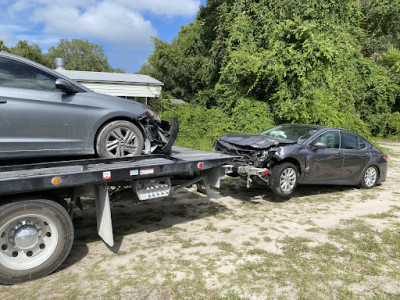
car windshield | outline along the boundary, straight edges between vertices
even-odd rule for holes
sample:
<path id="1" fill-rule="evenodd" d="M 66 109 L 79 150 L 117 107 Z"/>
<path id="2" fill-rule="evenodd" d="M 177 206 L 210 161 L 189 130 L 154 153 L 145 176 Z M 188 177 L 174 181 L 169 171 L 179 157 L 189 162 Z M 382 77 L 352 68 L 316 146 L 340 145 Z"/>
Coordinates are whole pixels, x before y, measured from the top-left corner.
<path id="1" fill-rule="evenodd" d="M 310 125 L 287 124 L 283 124 L 285 125 L 281 125 L 268 129 L 260 134 L 263 135 L 274 138 L 281 139 L 285 139 L 294 141 L 300 144 L 302 143 L 310 137 L 321 128 Z"/>

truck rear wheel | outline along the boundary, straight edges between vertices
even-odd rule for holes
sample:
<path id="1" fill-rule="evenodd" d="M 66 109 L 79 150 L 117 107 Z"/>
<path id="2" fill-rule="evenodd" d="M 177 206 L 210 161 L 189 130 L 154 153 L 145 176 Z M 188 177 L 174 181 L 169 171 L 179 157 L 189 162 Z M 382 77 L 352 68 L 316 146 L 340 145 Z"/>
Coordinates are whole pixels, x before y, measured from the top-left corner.
<path id="1" fill-rule="evenodd" d="M 72 221 L 66 209 L 56 202 L 43 199 L 35 200 L 22 200 L 11 202 L 0 207 L 0 283 L 5 284 L 13 284 L 39 278 L 47 275 L 55 271 L 67 257 L 72 247 L 74 237 L 74 233 Z"/>

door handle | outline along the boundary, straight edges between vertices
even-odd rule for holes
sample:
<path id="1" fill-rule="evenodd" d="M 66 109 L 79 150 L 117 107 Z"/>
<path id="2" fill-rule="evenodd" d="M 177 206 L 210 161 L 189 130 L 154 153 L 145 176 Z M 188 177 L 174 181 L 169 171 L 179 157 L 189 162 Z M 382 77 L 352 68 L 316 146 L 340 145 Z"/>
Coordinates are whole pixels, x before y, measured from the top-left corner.
<path id="1" fill-rule="evenodd" d="M 1 99 L 0 100 L 0 104 L 6 104 L 7 102 L 7 100 Z"/>

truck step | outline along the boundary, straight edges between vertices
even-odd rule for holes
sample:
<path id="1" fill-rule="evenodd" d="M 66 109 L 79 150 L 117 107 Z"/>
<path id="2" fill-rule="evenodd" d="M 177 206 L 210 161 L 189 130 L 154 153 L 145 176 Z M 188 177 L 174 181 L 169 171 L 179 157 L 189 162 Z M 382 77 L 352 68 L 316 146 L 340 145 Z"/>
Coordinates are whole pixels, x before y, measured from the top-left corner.
<path id="1" fill-rule="evenodd" d="M 132 184 L 132 187 L 141 201 L 158 198 L 165 197 L 169 195 L 171 187 L 171 183 L 170 178 L 166 177 L 164 178 L 160 178 L 134 181 Z"/>

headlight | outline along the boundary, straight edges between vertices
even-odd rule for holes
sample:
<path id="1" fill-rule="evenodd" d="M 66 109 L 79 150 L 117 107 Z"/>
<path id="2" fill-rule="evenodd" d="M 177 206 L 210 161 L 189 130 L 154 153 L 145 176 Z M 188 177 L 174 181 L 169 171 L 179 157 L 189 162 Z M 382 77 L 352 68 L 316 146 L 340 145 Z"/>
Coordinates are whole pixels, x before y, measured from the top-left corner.
<path id="1" fill-rule="evenodd" d="M 150 115 L 151 116 L 156 120 L 156 121 L 161 122 L 161 120 L 159 116 L 158 116 L 156 112 L 150 109 L 146 108 L 146 110 Z"/>

